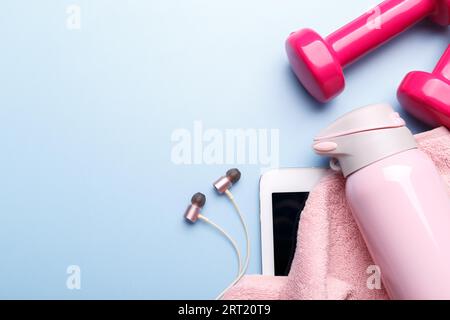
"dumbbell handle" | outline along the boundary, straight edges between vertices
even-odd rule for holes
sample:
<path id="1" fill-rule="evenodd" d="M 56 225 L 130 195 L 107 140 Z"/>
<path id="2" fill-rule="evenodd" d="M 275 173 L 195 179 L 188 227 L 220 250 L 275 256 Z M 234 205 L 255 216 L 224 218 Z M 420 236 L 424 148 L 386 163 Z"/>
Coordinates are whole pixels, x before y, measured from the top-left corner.
<path id="1" fill-rule="evenodd" d="M 447 49 L 444 53 L 442 57 L 439 61 L 433 72 L 433 74 L 438 74 L 450 81 L 450 44 Z"/>
<path id="2" fill-rule="evenodd" d="M 330 45 L 335 52 L 343 68 L 365 54 L 369 52 L 416 23 L 430 15 L 437 9 L 437 0 L 387 0 L 382 3 L 372 10 L 361 16 L 330 35 L 326 38 L 326 42 Z"/>

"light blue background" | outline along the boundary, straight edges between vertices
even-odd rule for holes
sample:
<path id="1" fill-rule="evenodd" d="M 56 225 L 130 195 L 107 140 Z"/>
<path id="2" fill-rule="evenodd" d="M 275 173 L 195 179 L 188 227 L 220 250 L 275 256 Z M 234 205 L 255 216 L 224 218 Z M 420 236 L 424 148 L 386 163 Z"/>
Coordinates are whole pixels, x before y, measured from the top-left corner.
<path id="1" fill-rule="evenodd" d="M 2 0 L 0 23 L 0 298 L 136 298 L 140 299 L 213 298 L 233 279 L 236 267 L 235 257 L 227 242 L 208 226 L 184 224 L 182 215 L 192 193 L 203 191 L 208 199 L 204 213 L 222 225 L 243 243 L 239 222 L 228 201 L 212 192 L 211 183 L 226 171 L 227 165 L 175 165 L 171 160 L 171 135 L 178 127 L 192 130 L 193 120 L 201 120 L 205 128 L 231 128 L 280 129 L 280 166 L 310 166 L 324 164 L 309 148 L 314 134 L 332 120 L 355 107 L 377 102 L 389 102 L 399 109 L 395 96 L 396 88 L 405 74 L 412 69 L 431 70 L 449 42 L 449 30 L 423 22 L 346 70 L 347 88 L 343 94 L 327 105 L 319 105 L 306 94 L 290 71 L 284 51 L 284 41 L 289 32 L 308 26 L 326 35 L 374 5 L 376 1 L 332 0 L 303 1 L 297 0 L 233 0 L 221 1 L 195 0 L 126 1 L 112 0 L 46 1 Z M 261 167 L 257 165 L 241 165 L 242 180 L 232 189 L 250 224 L 252 251 L 249 273 L 261 273 L 261 262 L 258 211 L 258 184 Z M 82 8 L 81 31 L 66 29 L 66 7 L 74 2 Z M 81 290 L 67 290 L 66 285 L 66 267 L 73 264 L 81 267 Z M 427 129 L 407 116 L 408 123 L 415 132 Z"/>

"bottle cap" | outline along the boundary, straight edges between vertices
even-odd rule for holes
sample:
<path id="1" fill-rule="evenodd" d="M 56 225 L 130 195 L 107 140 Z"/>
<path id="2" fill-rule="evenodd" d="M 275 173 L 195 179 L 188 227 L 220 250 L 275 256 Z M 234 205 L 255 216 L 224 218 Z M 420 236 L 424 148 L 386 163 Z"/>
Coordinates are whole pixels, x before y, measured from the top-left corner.
<path id="1" fill-rule="evenodd" d="M 342 170 L 344 176 L 346 177 L 356 171 L 377 161 L 403 151 L 418 148 L 413 135 L 407 127 L 404 120 L 392 108 L 389 104 L 375 104 L 357 109 L 344 115 L 318 134 L 314 140 L 313 148 L 317 154 L 332 157 L 330 163 L 332 168 Z"/>

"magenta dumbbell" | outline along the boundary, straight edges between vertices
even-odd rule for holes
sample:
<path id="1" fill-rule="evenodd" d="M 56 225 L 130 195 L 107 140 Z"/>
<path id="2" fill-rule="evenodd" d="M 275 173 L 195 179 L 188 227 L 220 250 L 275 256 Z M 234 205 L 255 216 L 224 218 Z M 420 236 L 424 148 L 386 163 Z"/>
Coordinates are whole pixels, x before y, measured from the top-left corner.
<path id="1" fill-rule="evenodd" d="M 398 98 L 404 109 L 419 119 L 432 126 L 444 125 L 450 129 L 450 45 L 449 45 L 433 72 L 429 73 L 419 71 L 411 72 L 405 77 L 400 86 L 397 93 Z"/>
<path id="2" fill-rule="evenodd" d="M 343 68 L 426 17 L 431 17 L 432 20 L 441 25 L 446 26 L 450 24 L 450 0 L 386 0 L 373 10 L 363 15 L 330 35 L 324 39 L 314 31 L 310 29 L 305 29 L 292 33 L 286 41 L 286 49 L 290 63 L 297 77 L 310 94 L 320 101 L 325 102 L 331 99 L 343 91 L 345 84 Z"/>

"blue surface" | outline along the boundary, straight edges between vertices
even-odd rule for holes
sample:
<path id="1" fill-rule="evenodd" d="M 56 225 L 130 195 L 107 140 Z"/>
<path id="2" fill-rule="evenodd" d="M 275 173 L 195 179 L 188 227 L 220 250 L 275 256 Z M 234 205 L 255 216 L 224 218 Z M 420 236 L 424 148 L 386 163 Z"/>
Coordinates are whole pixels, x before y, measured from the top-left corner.
<path id="1" fill-rule="evenodd" d="M 156 1 L 80 0 L 75 2 L 81 7 L 81 30 L 68 30 L 66 25 L 68 1 L 40 1 L 3 0 L 0 15 L 0 38 L 2 42 L 0 65 L 0 253 L 0 298 L 135 298 L 139 299 L 214 298 L 235 276 L 236 263 L 232 250 L 224 239 L 205 225 L 188 226 L 181 217 L 192 193 L 202 190 L 208 198 L 205 214 L 225 227 L 243 243 L 238 220 L 228 201 L 212 192 L 211 183 L 232 165 L 208 164 L 176 165 L 170 156 L 175 143 L 170 138 L 181 127 L 193 132 L 194 120 L 200 120 L 205 129 L 266 129 L 279 129 L 279 165 L 284 166 L 311 166 L 324 164 L 309 148 L 314 134 L 338 116 L 356 107 L 377 102 L 389 102 L 399 109 L 395 96 L 396 88 L 405 74 L 412 69 L 431 70 L 449 42 L 449 30 L 423 22 L 347 69 L 347 88 L 343 94 L 327 105 L 319 105 L 304 92 L 289 69 L 284 50 L 284 40 L 290 32 L 303 27 L 312 27 L 324 36 L 374 5 L 375 1 L 332 0 L 240 1 L 174 0 Z M 249 273 L 261 272 L 258 209 L 258 184 L 262 164 L 239 164 L 244 177 L 232 190 L 249 221 L 252 245 Z M 68 290 L 66 269 L 70 264 L 81 267 L 81 290 Z M 427 129 L 407 116 L 408 125 L 416 132 Z"/>

